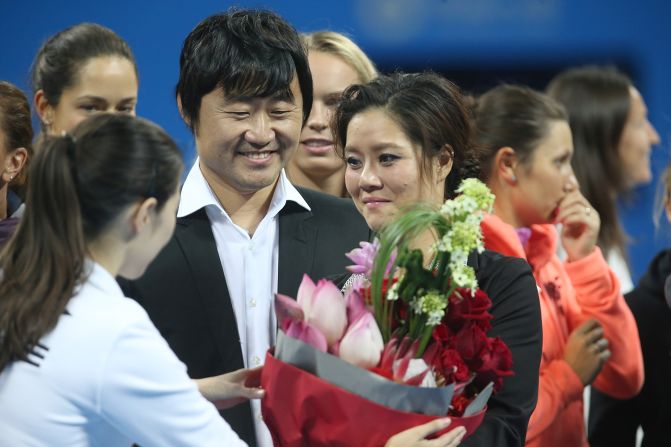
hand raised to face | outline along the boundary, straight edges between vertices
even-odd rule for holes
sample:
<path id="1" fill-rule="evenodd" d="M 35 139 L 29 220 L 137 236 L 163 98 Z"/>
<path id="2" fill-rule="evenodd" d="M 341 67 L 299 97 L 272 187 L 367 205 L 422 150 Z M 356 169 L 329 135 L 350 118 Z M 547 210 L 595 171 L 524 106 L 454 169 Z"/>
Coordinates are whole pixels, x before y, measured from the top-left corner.
<path id="1" fill-rule="evenodd" d="M 569 262 L 577 261 L 592 253 L 597 243 L 601 221 L 598 213 L 592 207 L 577 187 L 574 190 L 568 193 L 560 203 L 557 221 L 563 225 L 561 236 L 562 243 L 567 255 Z"/>

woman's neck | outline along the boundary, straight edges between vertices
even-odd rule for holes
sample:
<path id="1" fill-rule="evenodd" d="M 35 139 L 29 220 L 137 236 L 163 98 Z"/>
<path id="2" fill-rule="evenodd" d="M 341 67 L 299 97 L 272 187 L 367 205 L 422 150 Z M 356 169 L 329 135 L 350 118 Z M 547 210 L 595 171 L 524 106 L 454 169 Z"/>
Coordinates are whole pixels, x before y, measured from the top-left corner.
<path id="1" fill-rule="evenodd" d="M 118 275 L 125 258 L 125 245 L 119 241 L 115 234 L 108 233 L 97 238 L 87 244 L 88 253 L 90 258 L 108 271 L 113 277 Z"/>
<path id="2" fill-rule="evenodd" d="M 513 206 L 509 202 L 507 203 L 504 201 L 499 201 L 498 196 L 495 201 L 493 209 L 493 213 L 497 216 L 504 222 L 510 225 L 515 228 L 519 228 L 527 226 L 518 217 L 515 211 Z"/>
<path id="3" fill-rule="evenodd" d="M 428 229 L 413 240 L 408 247 L 410 250 L 417 249 L 421 250 L 423 254 L 423 263 L 425 268 L 430 268 L 434 262 L 436 257 L 436 254 L 432 248 L 437 241 L 438 237 L 435 231 L 431 229 Z"/>
<path id="4" fill-rule="evenodd" d="M 493 213 L 504 222 L 516 228 L 527 226 L 519 217 L 517 212 L 510 197 L 510 191 L 505 188 L 497 187 L 496 183 L 492 181 L 493 182 L 489 182 L 488 186 L 496 198 L 494 202 Z"/>

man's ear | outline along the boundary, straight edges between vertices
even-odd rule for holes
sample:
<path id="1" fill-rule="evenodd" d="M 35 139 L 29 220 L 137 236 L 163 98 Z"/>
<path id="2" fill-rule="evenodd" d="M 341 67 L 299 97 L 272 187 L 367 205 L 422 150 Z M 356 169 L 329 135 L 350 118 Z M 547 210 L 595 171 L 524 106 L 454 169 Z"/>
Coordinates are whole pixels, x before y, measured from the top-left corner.
<path id="1" fill-rule="evenodd" d="M 453 166 L 454 152 L 452 148 L 449 144 L 442 145 L 442 147 L 437 157 L 435 158 L 436 180 L 437 183 L 443 183 L 451 171 Z"/>
<path id="2" fill-rule="evenodd" d="M 131 225 L 134 235 L 140 234 L 146 227 L 152 223 L 156 216 L 156 212 L 157 202 L 156 198 L 151 197 L 137 203 L 131 212 Z"/>
<path id="3" fill-rule="evenodd" d="M 5 160 L 5 166 L 3 167 L 2 178 L 4 183 L 8 183 L 19 176 L 28 158 L 28 152 L 26 148 L 22 147 L 15 149 L 9 153 Z"/>
<path id="4" fill-rule="evenodd" d="M 494 161 L 491 172 L 508 185 L 514 185 L 518 182 L 516 171 L 518 170 L 519 164 L 515 150 L 512 148 L 507 146 L 499 149 L 494 157 Z"/>
<path id="5" fill-rule="evenodd" d="M 177 94 L 176 99 L 178 110 L 181 117 L 186 124 L 191 128 L 191 124 L 189 119 L 184 115 L 181 98 L 181 95 Z"/>

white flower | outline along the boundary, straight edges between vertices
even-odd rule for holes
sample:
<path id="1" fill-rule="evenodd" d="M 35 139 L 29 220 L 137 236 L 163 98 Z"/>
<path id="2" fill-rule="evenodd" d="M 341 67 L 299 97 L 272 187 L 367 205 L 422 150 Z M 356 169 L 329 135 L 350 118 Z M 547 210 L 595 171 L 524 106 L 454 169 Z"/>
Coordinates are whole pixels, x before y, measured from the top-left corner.
<path id="1" fill-rule="evenodd" d="M 452 277 L 456 285 L 459 287 L 474 289 L 476 289 L 478 285 L 474 270 L 470 267 L 466 265 L 451 265 Z"/>
<path id="2" fill-rule="evenodd" d="M 495 197 L 486 185 L 479 180 L 474 178 L 467 178 L 469 179 L 464 179 L 457 190 L 458 193 L 471 198 L 477 203 L 477 208 L 488 213 L 491 213 Z"/>
<path id="3" fill-rule="evenodd" d="M 387 293 L 386 298 L 389 301 L 395 301 L 399 298 L 398 294 L 398 290 L 400 285 L 401 280 L 398 281 L 392 284 L 392 286 L 388 289 Z"/>
<path id="4" fill-rule="evenodd" d="M 411 301 L 410 305 L 416 314 L 428 316 L 426 324 L 429 326 L 434 326 L 440 323 L 445 313 L 448 301 L 447 296 L 435 290 L 430 290 L 429 292 Z M 421 289 L 419 293 L 423 292 Z"/>

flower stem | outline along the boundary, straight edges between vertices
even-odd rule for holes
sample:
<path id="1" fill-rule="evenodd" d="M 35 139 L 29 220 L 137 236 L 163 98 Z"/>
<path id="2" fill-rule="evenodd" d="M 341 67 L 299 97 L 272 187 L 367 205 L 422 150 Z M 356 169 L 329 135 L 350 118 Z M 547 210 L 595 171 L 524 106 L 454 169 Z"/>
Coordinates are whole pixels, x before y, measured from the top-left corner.
<path id="1" fill-rule="evenodd" d="M 422 357 L 431 338 L 433 332 L 434 326 L 425 326 L 419 346 L 416 356 L 418 358 Z"/>

